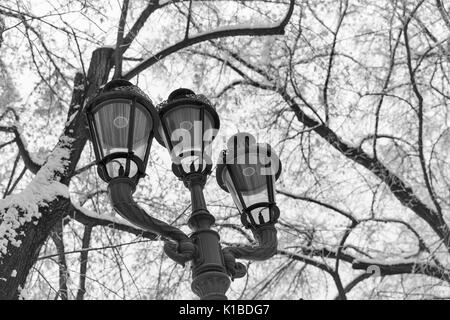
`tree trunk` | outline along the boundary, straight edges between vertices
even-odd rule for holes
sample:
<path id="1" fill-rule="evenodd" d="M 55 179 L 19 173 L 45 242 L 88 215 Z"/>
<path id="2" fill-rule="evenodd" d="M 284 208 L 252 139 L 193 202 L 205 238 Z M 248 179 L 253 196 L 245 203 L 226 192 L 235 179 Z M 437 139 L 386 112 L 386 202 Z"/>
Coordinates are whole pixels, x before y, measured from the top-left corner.
<path id="1" fill-rule="evenodd" d="M 19 298 L 21 289 L 24 285 L 31 269 L 37 260 L 40 249 L 50 235 L 56 223 L 61 223 L 61 219 L 69 213 L 71 206 L 70 199 L 59 196 L 48 203 L 40 203 L 38 209 L 41 215 L 39 219 L 34 218 L 29 222 L 25 222 L 14 231 L 19 235 L 15 238 L 20 241 L 18 246 L 11 243 L 6 237 L 0 240 L 8 240 L 6 254 L 0 254 L 0 300 Z M 75 77 L 71 103 L 68 114 L 68 119 L 73 119 L 68 122 L 60 139 L 52 154 L 56 154 L 64 149 L 70 153 L 69 159 L 64 164 L 64 170 L 55 170 L 53 180 L 68 186 L 88 137 L 85 118 L 82 111 L 86 98 L 94 94 L 98 88 L 108 80 L 108 76 L 112 67 L 112 55 L 114 51 L 112 48 L 99 48 L 93 52 L 86 80 L 80 72 Z M 4 222 L 6 208 L 0 214 L 0 227 Z M 22 217 L 27 213 L 17 207 L 18 212 L 17 216 Z M 49 170 L 47 161 L 40 170 Z"/>

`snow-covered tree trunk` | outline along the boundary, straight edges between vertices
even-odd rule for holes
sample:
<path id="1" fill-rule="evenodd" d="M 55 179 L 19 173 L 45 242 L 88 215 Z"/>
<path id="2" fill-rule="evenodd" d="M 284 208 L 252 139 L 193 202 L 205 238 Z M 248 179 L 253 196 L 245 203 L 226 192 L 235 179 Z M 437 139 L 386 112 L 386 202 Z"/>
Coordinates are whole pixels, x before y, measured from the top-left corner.
<path id="1" fill-rule="evenodd" d="M 82 108 L 87 97 L 93 94 L 101 85 L 107 81 L 112 65 L 114 48 L 99 48 L 93 52 L 86 80 L 80 72 L 75 77 L 73 94 L 65 128 L 59 139 L 59 141 L 46 161 L 38 170 L 35 177 L 28 187 L 19 194 L 10 196 L 0 202 L 0 266 L 0 299 L 16 299 L 20 297 L 20 293 L 30 271 L 37 259 L 40 249 L 50 235 L 53 227 L 73 210 L 68 193 L 68 186 L 87 140 L 87 130 Z"/>

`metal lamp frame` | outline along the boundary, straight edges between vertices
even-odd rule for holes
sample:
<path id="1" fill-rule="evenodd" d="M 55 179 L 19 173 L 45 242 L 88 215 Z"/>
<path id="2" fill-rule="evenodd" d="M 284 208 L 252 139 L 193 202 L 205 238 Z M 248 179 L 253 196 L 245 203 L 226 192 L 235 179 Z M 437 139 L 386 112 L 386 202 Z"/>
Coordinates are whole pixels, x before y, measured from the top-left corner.
<path id="1" fill-rule="evenodd" d="M 164 138 L 160 135 L 155 138 L 161 145 L 167 148 L 172 155 L 174 146 L 164 120 L 166 115 L 171 111 L 182 108 L 185 106 L 189 106 L 189 108 L 195 108 L 200 110 L 198 119 L 202 124 L 202 136 L 205 132 L 205 113 L 207 112 L 212 117 L 213 123 L 213 129 L 218 130 L 220 127 L 220 119 L 216 110 L 204 96 L 200 95 L 195 95 L 195 93 L 188 89 L 181 88 L 176 90 L 170 94 L 168 100 L 162 103 L 158 106 L 162 132 Z M 192 173 L 209 174 L 212 169 L 212 162 L 209 156 L 205 154 L 205 145 L 203 137 L 202 137 L 201 155 L 202 162 L 197 171 L 193 169 L 188 172 L 184 171 L 183 167 L 180 163 L 184 155 L 175 155 L 176 159 L 173 159 L 172 170 L 177 177 L 181 178 Z M 193 151 L 184 156 L 192 156 L 199 155 Z M 164 139 L 167 141 L 167 147 L 164 141 Z M 212 140 L 216 137 L 213 135 Z"/>
<path id="2" fill-rule="evenodd" d="M 113 179 L 109 174 L 106 167 L 107 164 L 117 159 L 125 159 L 125 169 L 123 173 L 124 178 L 129 176 L 131 164 L 131 161 L 135 163 L 137 170 L 136 175 L 130 178 L 136 182 L 145 175 L 145 168 L 147 164 L 153 137 L 159 133 L 154 129 L 159 127 L 159 117 L 157 112 L 150 99 L 137 87 L 125 80 L 112 80 L 91 100 L 87 104 L 85 111 L 87 118 L 91 136 L 91 140 L 94 146 L 94 150 L 97 161 L 97 171 L 99 175 L 106 183 Z M 98 110 L 102 109 L 113 101 L 124 102 L 130 105 L 129 128 L 127 146 L 128 152 L 115 152 L 105 156 L 103 153 L 102 144 L 100 140 L 99 131 L 94 116 Z M 150 132 L 143 160 L 133 153 L 133 144 L 135 120 L 135 113 L 136 107 L 149 113 L 152 120 L 153 129 Z"/>
<path id="3" fill-rule="evenodd" d="M 179 229 L 151 216 L 134 201 L 133 196 L 138 181 L 144 174 L 153 136 L 164 146 L 163 138 L 158 134 L 159 124 L 161 125 L 171 152 L 173 147 L 163 121 L 159 122 L 156 111 L 150 101 L 140 94 L 134 94 L 130 100 L 130 92 L 119 92 L 124 88 L 129 87 L 129 82 L 120 80 L 112 80 L 117 82 L 104 87 L 116 85 L 116 90 L 102 93 L 91 101 L 86 109 L 100 177 L 108 183 L 108 191 L 113 208 L 124 218 L 139 227 L 154 234 L 151 238 L 155 240 L 160 239 L 165 241 L 164 248 L 165 254 L 178 263 L 183 265 L 187 262 L 192 262 L 192 290 L 202 299 L 227 300 L 226 294 L 232 279 L 245 276 L 246 268 L 242 263 L 236 262 L 236 259 L 265 260 L 273 256 L 277 249 L 277 233 L 274 225 L 279 215 L 279 211 L 274 201 L 272 180 L 268 180 L 271 197 L 268 203 L 262 203 L 248 207 L 247 211 L 262 206 L 270 206 L 272 214 L 270 223 L 250 228 L 258 243 L 254 245 L 222 248 L 220 244 L 220 237 L 217 231 L 210 229 L 215 221 L 214 216 L 208 211 L 203 191 L 208 177 L 211 173 L 212 164 L 208 158 L 208 165 L 198 170 L 184 171 L 181 165 L 174 163 L 172 167 L 174 173 L 190 191 L 192 210 L 188 223 L 193 232 L 189 236 Z M 132 102 L 131 110 L 137 107 L 137 102 L 147 108 L 153 118 L 153 129 L 150 133 L 146 153 L 143 161 L 136 156 L 130 148 L 133 142 L 129 134 L 128 152 L 114 153 L 103 158 L 98 140 L 98 133 L 93 116 L 98 109 L 112 99 L 127 99 Z M 196 96 L 190 96 L 170 101 L 158 112 L 162 117 L 167 112 L 184 104 L 201 107 L 200 120 L 204 119 L 205 111 L 209 112 L 213 118 L 213 126 L 217 131 L 221 125 L 216 111 L 212 106 Z M 106 164 L 119 158 L 127 160 L 124 176 L 112 178 L 107 173 Z M 130 160 L 136 163 L 139 172 L 133 177 L 128 177 L 130 166 Z M 180 93 L 191 93 L 190 89 L 175 90 L 168 100 Z M 134 123 L 130 125 L 130 130 L 134 130 Z M 118 84 L 126 84 L 122 87 L 117 87 Z M 204 153 L 204 144 L 202 144 L 202 153 Z M 278 176 L 281 171 L 280 165 Z"/>
<path id="4" fill-rule="evenodd" d="M 282 166 L 280 161 L 277 156 L 278 165 L 278 169 L 274 176 L 270 174 L 266 175 L 266 180 L 268 197 L 267 202 L 261 202 L 253 204 L 249 206 L 244 199 L 241 191 L 236 187 L 237 183 L 237 178 L 231 169 L 237 157 L 236 150 L 234 152 L 231 156 L 227 150 L 223 150 L 221 161 L 217 166 L 216 173 L 217 184 L 225 191 L 229 193 L 230 191 L 227 187 L 223 178 L 224 172 L 226 169 L 235 187 L 236 194 L 242 207 L 241 216 L 241 221 L 244 226 L 249 229 L 253 228 L 257 228 L 262 226 L 276 223 L 279 217 L 280 213 L 279 209 L 276 204 L 275 199 L 274 180 L 278 180 L 282 170 Z M 258 208 L 268 208 L 270 215 L 268 222 L 256 222 L 251 212 Z M 269 145 L 263 146 L 256 144 L 256 152 L 258 156 L 264 149 L 270 155 L 273 153 Z M 249 146 L 247 144 L 244 150 L 247 159 L 250 154 Z M 267 164 L 266 167 L 268 167 L 272 164 Z M 230 158 L 232 163 L 229 163 Z"/>

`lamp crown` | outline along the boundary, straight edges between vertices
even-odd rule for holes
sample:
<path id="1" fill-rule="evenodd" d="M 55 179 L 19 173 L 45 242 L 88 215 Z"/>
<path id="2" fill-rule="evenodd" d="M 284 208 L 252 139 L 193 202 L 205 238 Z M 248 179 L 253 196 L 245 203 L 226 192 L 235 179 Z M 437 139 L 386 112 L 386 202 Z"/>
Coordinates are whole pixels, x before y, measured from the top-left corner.
<path id="1" fill-rule="evenodd" d="M 175 100 L 186 98 L 191 96 L 195 96 L 195 94 L 192 90 L 185 88 L 181 88 L 174 90 L 169 96 L 167 101 L 169 102 Z"/>
<path id="2" fill-rule="evenodd" d="M 137 86 L 133 84 L 129 81 L 124 79 L 114 79 L 107 83 L 102 87 L 97 90 L 95 94 L 88 99 L 87 104 L 89 110 L 89 105 L 93 105 L 97 104 L 101 100 L 106 100 L 102 97 L 112 97 L 107 95 L 110 93 L 113 94 L 116 92 L 119 92 L 126 96 L 136 96 L 141 98 L 146 101 L 153 106 L 153 102 L 148 95 Z"/>

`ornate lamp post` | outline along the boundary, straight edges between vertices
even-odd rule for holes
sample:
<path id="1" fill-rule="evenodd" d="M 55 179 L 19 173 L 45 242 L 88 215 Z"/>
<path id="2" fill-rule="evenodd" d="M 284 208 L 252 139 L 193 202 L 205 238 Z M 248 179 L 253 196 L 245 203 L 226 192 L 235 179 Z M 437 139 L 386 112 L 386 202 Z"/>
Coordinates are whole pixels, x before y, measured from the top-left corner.
<path id="1" fill-rule="evenodd" d="M 250 228 L 258 241 L 258 245 L 221 248 L 219 234 L 211 228 L 216 221 L 207 208 L 203 193 L 206 181 L 212 170 L 211 145 L 220 126 L 218 114 L 206 98 L 187 89 L 179 89 L 173 92 L 157 111 L 150 100 L 139 88 L 124 80 L 112 80 L 87 105 L 86 112 L 98 167 L 99 176 L 108 183 L 108 191 L 113 208 L 124 218 L 145 230 L 156 233 L 165 241 L 164 252 L 175 261 L 183 265 L 188 261 L 192 261 L 193 273 L 192 290 L 202 299 L 227 299 L 225 294 L 230 285 L 230 278 L 244 277 L 247 268 L 235 259 L 265 260 L 274 255 L 277 247 L 276 230 L 274 226 L 279 216 L 279 211 L 275 203 L 274 183 L 281 173 L 281 165 L 278 158 L 268 145 L 258 144 L 250 134 L 240 134 L 233 136 L 228 144 L 228 151 L 223 151 L 217 170 L 217 181 L 224 190 L 231 193 L 237 207 L 241 213 L 244 226 Z M 170 151 L 172 162 L 172 170 L 191 192 L 192 213 L 187 223 L 193 231 L 190 237 L 177 228 L 150 216 L 131 197 L 139 180 L 144 175 L 153 136 Z"/>

